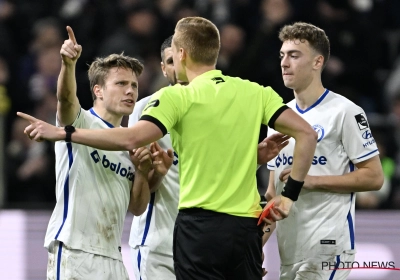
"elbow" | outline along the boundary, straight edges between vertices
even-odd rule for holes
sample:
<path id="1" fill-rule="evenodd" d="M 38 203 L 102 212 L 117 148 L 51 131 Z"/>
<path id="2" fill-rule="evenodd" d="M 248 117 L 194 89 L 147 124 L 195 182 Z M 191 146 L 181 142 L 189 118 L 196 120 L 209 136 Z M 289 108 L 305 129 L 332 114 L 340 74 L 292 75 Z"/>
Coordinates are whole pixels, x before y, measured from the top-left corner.
<path id="1" fill-rule="evenodd" d="M 382 187 L 384 183 L 384 177 L 383 172 L 380 174 L 377 175 L 379 176 L 375 176 L 375 181 L 374 179 L 372 183 L 371 184 L 371 190 L 374 191 L 379 191 Z"/>
<path id="2" fill-rule="evenodd" d="M 309 136 L 311 143 L 315 143 L 316 146 L 318 139 L 318 134 L 310 125 L 310 129 L 307 131 L 307 135 Z"/>
<path id="3" fill-rule="evenodd" d="M 128 209 L 133 215 L 138 216 L 142 215 L 145 211 L 147 207 L 147 205 L 142 205 L 140 206 L 132 206 L 128 208 L 130 209 Z"/>

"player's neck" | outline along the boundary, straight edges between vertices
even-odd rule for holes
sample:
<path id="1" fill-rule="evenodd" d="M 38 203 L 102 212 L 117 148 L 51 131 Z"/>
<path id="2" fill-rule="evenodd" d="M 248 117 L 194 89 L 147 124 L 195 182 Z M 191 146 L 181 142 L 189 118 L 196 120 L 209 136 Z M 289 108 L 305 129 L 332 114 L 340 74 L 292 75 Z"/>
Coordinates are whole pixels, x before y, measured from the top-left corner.
<path id="1" fill-rule="evenodd" d="M 116 115 L 109 112 L 104 108 L 100 106 L 96 106 L 96 103 L 93 107 L 94 110 L 97 115 L 103 120 L 111 124 L 115 127 L 120 127 L 123 116 Z"/>
<path id="2" fill-rule="evenodd" d="M 189 65 L 186 69 L 186 75 L 188 79 L 189 83 L 195 78 L 200 75 L 206 72 L 213 70 L 215 70 L 215 65 L 206 65 L 192 64 L 189 68 Z"/>
<path id="3" fill-rule="evenodd" d="M 326 90 L 323 86 L 322 83 L 318 83 L 314 84 L 312 82 L 309 86 L 303 89 L 294 90 L 294 94 L 296 101 L 296 103 L 300 109 L 305 110 L 314 104 L 318 99 L 325 91 Z"/>

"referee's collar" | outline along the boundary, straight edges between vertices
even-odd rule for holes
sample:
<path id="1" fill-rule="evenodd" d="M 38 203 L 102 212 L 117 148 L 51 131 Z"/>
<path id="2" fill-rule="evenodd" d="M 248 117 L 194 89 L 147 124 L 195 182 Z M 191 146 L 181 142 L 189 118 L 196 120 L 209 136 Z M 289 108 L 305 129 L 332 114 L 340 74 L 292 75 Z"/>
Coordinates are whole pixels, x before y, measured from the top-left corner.
<path id="1" fill-rule="evenodd" d="M 221 70 L 213 69 L 214 70 L 210 70 L 199 75 L 192 80 L 191 83 L 196 80 L 199 79 L 206 79 L 210 77 L 218 76 L 222 76 L 222 74 Z"/>

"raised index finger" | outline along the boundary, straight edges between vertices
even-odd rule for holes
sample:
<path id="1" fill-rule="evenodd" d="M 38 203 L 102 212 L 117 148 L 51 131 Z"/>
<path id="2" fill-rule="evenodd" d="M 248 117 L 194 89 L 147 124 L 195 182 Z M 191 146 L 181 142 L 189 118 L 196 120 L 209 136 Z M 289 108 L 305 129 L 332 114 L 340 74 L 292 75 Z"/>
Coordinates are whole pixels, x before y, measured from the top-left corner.
<path id="1" fill-rule="evenodd" d="M 76 45 L 77 43 L 74 33 L 71 27 L 69 26 L 66 27 L 69 37 L 69 39 Z"/>
<path id="2" fill-rule="evenodd" d="M 35 122 L 39 120 L 37 119 L 32 116 L 21 112 L 17 112 L 17 115 L 26 120 L 30 122 L 30 123 L 34 123 Z"/>

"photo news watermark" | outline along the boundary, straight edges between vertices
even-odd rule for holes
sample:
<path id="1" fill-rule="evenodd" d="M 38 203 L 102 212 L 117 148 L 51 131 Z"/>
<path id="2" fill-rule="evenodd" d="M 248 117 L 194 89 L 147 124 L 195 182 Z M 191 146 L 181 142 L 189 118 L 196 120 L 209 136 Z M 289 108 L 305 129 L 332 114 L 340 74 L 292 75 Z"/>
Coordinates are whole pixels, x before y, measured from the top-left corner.
<path id="1" fill-rule="evenodd" d="M 394 261 L 385 261 L 387 262 L 379 261 L 359 262 L 355 261 L 349 262 L 350 261 L 347 261 L 343 262 L 322 262 L 322 270 L 342 270 L 363 269 L 368 269 L 395 270 L 400 271 L 400 268 L 396 266 Z"/>

